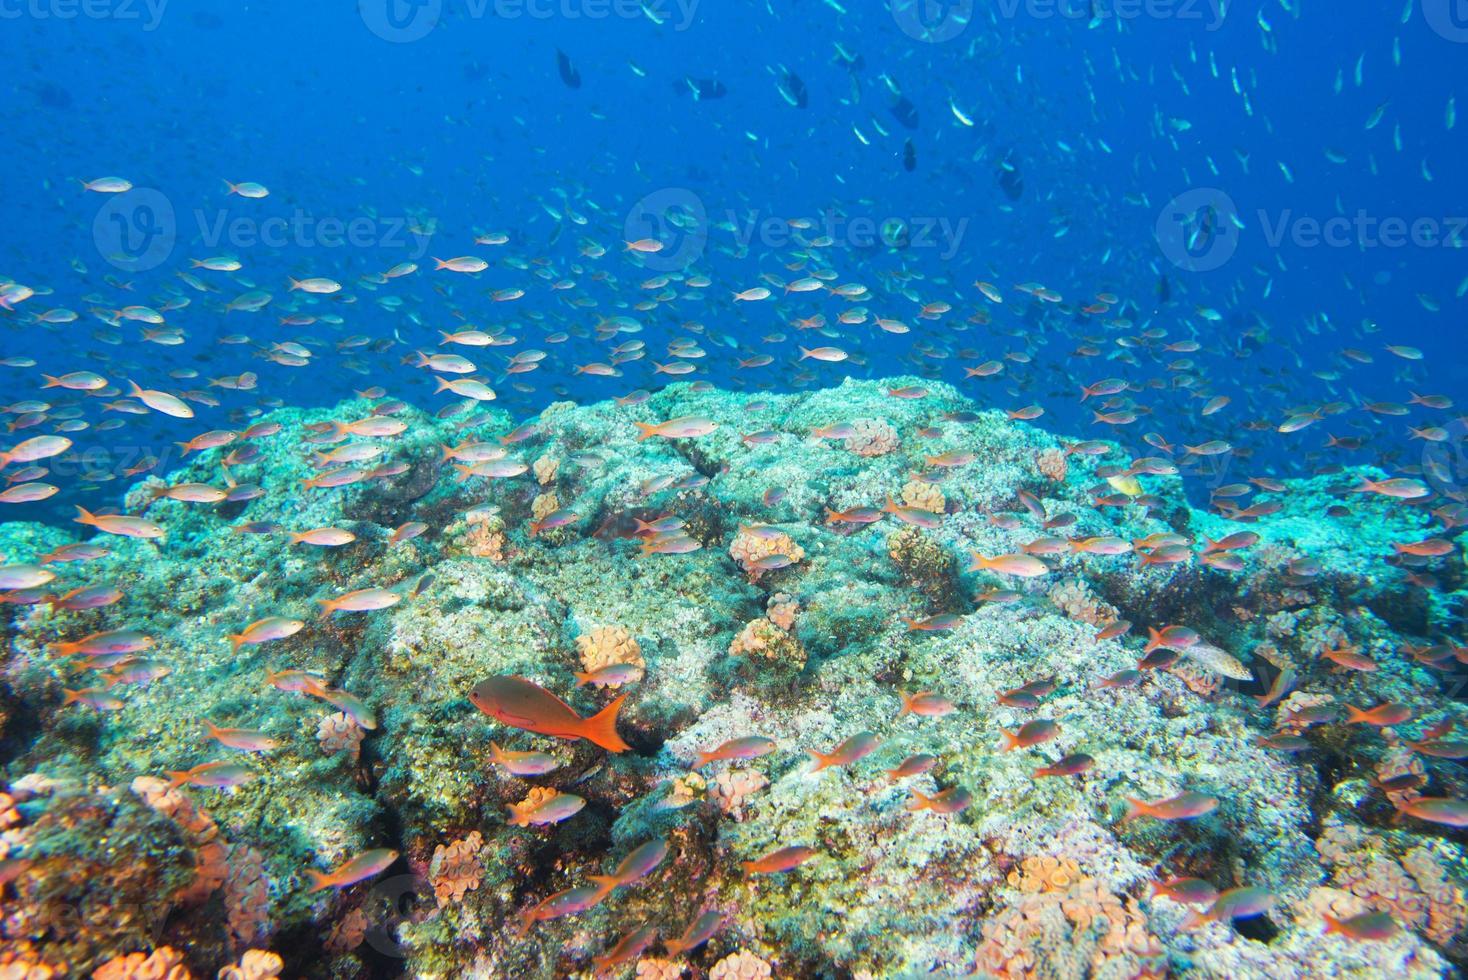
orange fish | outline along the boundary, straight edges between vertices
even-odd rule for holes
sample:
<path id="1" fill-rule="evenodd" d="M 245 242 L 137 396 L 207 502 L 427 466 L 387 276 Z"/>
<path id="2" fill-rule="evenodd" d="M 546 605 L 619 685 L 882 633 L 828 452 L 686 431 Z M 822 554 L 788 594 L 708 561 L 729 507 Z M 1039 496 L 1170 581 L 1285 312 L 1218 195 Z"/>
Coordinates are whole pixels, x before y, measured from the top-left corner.
<path id="1" fill-rule="evenodd" d="M 374 876 L 383 871 L 398 859 L 398 852 L 390 849 L 378 849 L 365 852 L 349 860 L 330 873 L 324 874 L 313 869 L 305 869 L 312 882 L 309 892 L 313 892 L 328 888 L 341 889 Z"/>
<path id="2" fill-rule="evenodd" d="M 755 860 L 740 862 L 747 874 L 777 874 L 789 871 L 817 856 L 818 852 L 813 848 L 805 846 L 792 846 L 777 850 Z"/>
<path id="3" fill-rule="evenodd" d="M 476 685 L 470 693 L 470 700 L 484 713 L 507 725 L 562 739 L 585 739 L 613 753 L 626 752 L 630 747 L 616 732 L 616 720 L 626 695 L 617 698 L 594 716 L 583 718 L 563 700 L 538 685 L 521 677 L 508 675 L 492 677 Z"/>

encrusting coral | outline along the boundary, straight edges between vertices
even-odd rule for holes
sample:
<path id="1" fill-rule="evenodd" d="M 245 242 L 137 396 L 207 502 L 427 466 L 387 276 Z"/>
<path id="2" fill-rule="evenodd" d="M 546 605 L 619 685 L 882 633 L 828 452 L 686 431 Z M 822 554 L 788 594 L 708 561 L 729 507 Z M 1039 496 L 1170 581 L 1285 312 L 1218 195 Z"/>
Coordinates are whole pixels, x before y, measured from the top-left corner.
<path id="1" fill-rule="evenodd" d="M 441 419 L 404 406 L 409 431 L 386 444 L 417 496 L 387 496 L 377 484 L 300 492 L 334 420 L 369 417 L 376 403 L 271 413 L 281 434 L 258 442 L 259 462 L 230 469 L 241 482 L 271 471 L 262 497 L 214 507 L 136 498 L 169 532 L 165 543 L 110 536 L 106 554 L 64 570 L 127 586 L 129 605 L 73 612 L 46 602 L 0 605 L 11 627 L 3 703 L 10 754 L 0 796 L 0 860 L 5 866 L 0 972 L 81 977 L 123 956 L 135 968 L 170 947 L 193 975 L 269 976 L 273 957 L 240 953 L 270 943 L 288 959 L 275 976 L 365 976 L 390 941 L 396 969 L 415 976 L 579 977 L 620 936 L 649 925 L 665 944 L 705 908 L 722 917 L 707 944 L 673 958 L 651 946 L 634 968 L 642 977 L 900 977 L 977 970 L 1004 977 L 1441 976 L 1462 960 L 1464 847 L 1455 831 L 1394 809 L 1468 791 L 1453 754 L 1463 716 L 1439 688 L 1461 660 L 1460 572 L 1439 561 L 1440 592 L 1407 581 L 1419 566 L 1382 561 L 1394 543 L 1450 534 L 1431 510 L 1350 493 L 1363 469 L 1285 484 L 1267 520 L 1231 520 L 1219 506 L 1190 501 L 1174 474 L 1119 478 L 1125 454 L 1096 439 L 1083 452 L 923 378 L 790 393 L 741 394 L 674 383 L 636 404 L 551 405 L 513 451 L 528 473 L 461 483 L 442 467 L 440 447 L 501 438 L 518 423 L 493 405 Z M 477 709 L 470 693 L 487 677 L 530 679 L 586 721 L 615 703 L 624 752 L 510 726 Z M 1259 924 L 1180 929 L 1188 907 L 1150 892 L 1154 879 L 1182 875 L 1267 890 L 1277 902 Z M 130 684 L 53 650 L 95 632 L 142 629 L 168 674 Z M 656 867 L 587 908 L 543 919 L 516 937 L 524 911 L 609 874 L 641 847 L 663 841 L 669 851 Z M 61 529 L 13 524 L 0 541 L 7 562 L 26 563 L 86 539 Z M 1390 911 L 1402 930 L 1380 944 L 1325 935 L 1322 915 Z M 312 892 L 306 870 L 329 875 L 363 854 L 391 857 L 397 870 Z M 1124 818 L 1130 798 L 1157 805 L 1182 793 L 1211 801 L 1193 819 Z M 564 792 L 585 801 L 570 819 L 522 830 L 516 815 Z M 682 418 L 716 422 L 706 437 L 640 440 L 634 423 Z M 339 548 L 284 546 L 278 529 L 346 528 L 355 540 Z M 164 479 L 169 486 L 218 480 L 218 453 L 195 453 Z M 291 635 L 236 647 L 225 638 L 276 616 L 306 624 Z M 1388 725 L 1344 724 L 1348 709 L 1399 704 L 1411 717 Z M 745 866 L 796 845 L 814 852 L 795 868 L 763 875 Z M 323 602 L 373 588 L 382 608 L 321 615 Z M 529 523 L 561 509 L 581 519 L 532 536 Z M 65 701 L 67 689 L 102 688 L 104 710 Z M 204 735 L 202 717 L 231 739 L 272 749 L 236 749 Z M 735 757 L 691 771 L 694 760 L 732 742 Z M 1347 670 L 1323 651 L 1368 658 L 1375 670 Z M 855 435 L 819 440 L 810 433 L 851 420 Z M 411 520 L 430 526 L 405 544 L 386 543 Z M 1242 530 L 1258 543 L 1204 553 Z M 576 677 L 623 666 L 605 686 Z"/>
<path id="2" fill-rule="evenodd" d="M 642 656 L 640 645 L 630 631 L 617 624 L 592 628 L 575 639 L 580 656 L 582 669 L 585 674 L 593 674 L 609 666 L 626 665 L 635 668 L 632 677 L 625 683 L 635 683 L 644 676 L 646 664 Z M 623 682 L 608 682 L 605 686 L 614 688 L 621 687 Z"/>

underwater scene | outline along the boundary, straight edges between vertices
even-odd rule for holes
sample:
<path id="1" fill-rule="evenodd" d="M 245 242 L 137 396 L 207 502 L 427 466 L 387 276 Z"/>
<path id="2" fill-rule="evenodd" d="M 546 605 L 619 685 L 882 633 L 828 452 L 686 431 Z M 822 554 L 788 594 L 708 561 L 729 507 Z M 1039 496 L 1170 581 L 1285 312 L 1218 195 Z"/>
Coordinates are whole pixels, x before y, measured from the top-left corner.
<path id="1" fill-rule="evenodd" d="M 1466 0 L 0 0 L 0 203 L 0 980 L 209 978 L 726 980 L 1461 977 L 1468 963 L 1468 126 Z"/>

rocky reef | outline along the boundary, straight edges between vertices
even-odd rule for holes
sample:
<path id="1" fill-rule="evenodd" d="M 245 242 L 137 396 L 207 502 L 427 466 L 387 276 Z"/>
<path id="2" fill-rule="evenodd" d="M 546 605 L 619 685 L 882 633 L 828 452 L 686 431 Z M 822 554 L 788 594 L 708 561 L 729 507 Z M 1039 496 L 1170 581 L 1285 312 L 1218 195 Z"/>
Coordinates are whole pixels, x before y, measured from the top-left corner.
<path id="1" fill-rule="evenodd" d="M 1392 544 L 1452 537 L 1457 522 L 1426 503 L 1352 491 L 1374 470 L 1248 487 L 1254 507 L 1191 505 L 1174 466 L 1138 468 L 1112 444 L 1069 440 L 970 403 L 948 385 L 897 378 L 798 394 L 743 394 L 678 383 L 642 399 L 551 406 L 527 426 L 485 405 L 437 415 L 363 400 L 317 411 L 280 410 L 258 425 L 243 463 L 221 472 L 222 446 L 130 491 L 124 509 L 166 531 L 153 539 L 11 523 L 0 528 L 4 563 L 53 571 L 54 581 L 4 594 L 0 967 L 5 976 L 247 976 L 590 977 L 1161 977 L 1447 976 L 1468 960 L 1463 831 L 1399 812 L 1411 799 L 1468 796 L 1461 762 L 1422 750 L 1449 743 L 1461 710 L 1463 550 L 1418 559 Z M 623 754 L 507 728 L 474 708 L 470 688 L 493 675 L 525 676 L 588 715 L 619 698 Z M 1171 877 L 1268 891 L 1268 911 L 1230 922 L 1154 889 Z M 661 839 L 668 857 L 588 907 L 542 903 Z M 400 435 L 356 440 L 386 451 L 339 487 L 338 424 L 376 417 L 407 423 Z M 379 876 L 349 887 L 312 890 L 309 876 L 381 847 L 402 855 Z M 1127 798 L 1159 802 L 1187 792 L 1217 803 L 1189 820 L 1129 815 Z M 1387 911 L 1399 928 L 1382 940 L 1326 932 L 1326 919 Z M 753 734 L 774 740 L 773 753 L 697 766 L 700 753 Z M 694 438 L 642 438 L 637 424 L 692 417 L 715 424 Z M 559 822 L 510 821 L 561 792 L 585 805 Z M 795 845 L 815 854 L 785 873 L 759 874 L 743 865 Z M 241 753 L 212 738 L 206 725 L 264 733 L 269 749 Z M 872 753 L 818 769 L 810 759 L 863 732 Z M 518 777 L 499 760 L 517 750 L 550 753 L 551 771 Z M 659 938 L 621 963 L 594 960 L 644 926 Z M 140 635 L 113 659 L 84 638 L 121 629 Z M 196 503 L 167 488 L 227 483 L 229 500 Z M 387 590 L 372 610 L 324 605 L 363 588 Z M 67 594 L 107 584 L 122 598 L 92 609 Z M 1349 721 L 1347 711 L 1402 706 L 1389 724 Z M 236 768 L 220 788 L 190 768 L 218 761 Z M 1084 752 L 1093 764 L 1059 776 L 1035 771 Z M 293 536 L 324 527 L 351 532 L 334 547 Z M 471 443 L 504 450 L 499 468 L 466 458 Z M 249 630 L 274 616 L 302 627 Z"/>

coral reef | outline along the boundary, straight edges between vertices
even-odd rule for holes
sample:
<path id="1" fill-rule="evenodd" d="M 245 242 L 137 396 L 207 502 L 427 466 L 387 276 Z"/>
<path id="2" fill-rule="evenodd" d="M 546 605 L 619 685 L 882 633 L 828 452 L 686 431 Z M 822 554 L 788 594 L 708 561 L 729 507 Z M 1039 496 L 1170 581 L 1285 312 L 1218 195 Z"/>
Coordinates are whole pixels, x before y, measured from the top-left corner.
<path id="1" fill-rule="evenodd" d="M 724 978 L 955 975 L 974 970 L 1007 977 L 1445 975 L 1464 963 L 1464 845 L 1459 831 L 1396 810 L 1468 791 L 1451 743 L 1464 715 L 1442 692 L 1464 658 L 1455 596 L 1414 584 L 1390 544 L 1448 532 L 1426 508 L 1349 494 L 1355 472 L 1287 484 L 1268 519 L 1240 520 L 1189 502 L 1176 475 L 1140 475 L 1141 495 L 1113 491 L 1126 457 L 1106 442 L 1082 452 L 928 380 L 922 398 L 890 398 L 913 378 L 789 394 L 744 395 L 677 382 L 637 403 L 552 404 L 505 450 L 516 476 L 458 480 L 439 447 L 503 438 L 516 424 L 494 406 L 437 418 L 404 406 L 389 455 L 409 469 L 393 480 L 300 490 L 331 421 L 370 417 L 372 402 L 269 415 L 280 427 L 234 475 L 263 487 L 252 500 L 207 506 L 136 492 L 132 504 L 168 529 L 166 542 L 109 536 L 105 555 L 67 565 L 57 586 L 125 584 L 126 601 L 93 610 L 8 602 L 0 856 L 6 871 L 0 976 L 372 976 L 584 977 L 621 936 L 655 925 L 660 939 L 607 976 Z M 623 752 L 495 721 L 469 698 L 476 683 L 516 674 L 549 690 L 583 720 L 615 704 Z M 1190 908 L 1151 889 L 1173 875 L 1267 890 L 1276 904 L 1257 919 L 1181 928 Z M 27 563 L 91 533 L 6 524 L 0 546 L 10 562 Z M 1321 916 L 1390 911 L 1401 932 L 1375 944 L 1325 934 Z M 589 903 L 588 881 L 612 879 L 640 846 L 662 841 L 667 856 Z M 718 423 L 699 438 L 640 440 L 635 424 L 690 417 Z M 1188 793 L 1210 804 L 1185 820 L 1128 814 L 1129 798 L 1155 809 Z M 368 877 L 314 890 L 306 870 L 328 876 L 373 853 L 385 862 Z M 164 478 L 169 486 L 218 479 L 218 459 L 200 452 Z M 57 650 L 100 633 L 144 663 Z M 1242 529 L 1258 534 L 1231 570 L 1204 551 Z M 672 956 L 667 945 L 707 911 L 718 920 L 702 944 Z M 812 852 L 795 867 L 763 875 L 748 866 L 793 846 Z M 339 548 L 290 544 L 286 531 L 350 530 Z M 692 768 L 701 754 L 754 735 L 771 745 Z M 561 793 L 583 802 L 564 820 L 521 819 Z M 1383 725 L 1346 717 L 1384 704 Z M 817 772 L 807 751 L 833 755 L 850 753 Z M 409 520 L 429 530 L 389 544 Z"/>

